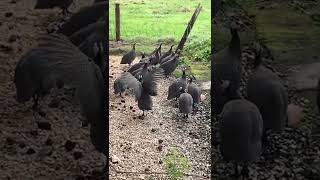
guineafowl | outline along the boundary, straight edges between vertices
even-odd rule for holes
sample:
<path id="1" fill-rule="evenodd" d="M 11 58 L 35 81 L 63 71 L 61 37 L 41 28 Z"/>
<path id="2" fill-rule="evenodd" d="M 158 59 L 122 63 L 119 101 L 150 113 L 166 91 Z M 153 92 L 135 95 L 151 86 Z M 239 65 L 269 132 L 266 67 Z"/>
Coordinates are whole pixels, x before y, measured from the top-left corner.
<path id="1" fill-rule="evenodd" d="M 106 155 L 107 149 L 107 143 L 106 134 L 107 130 L 105 118 L 106 117 L 105 113 L 106 103 L 105 105 L 106 91 L 105 84 L 103 76 L 98 66 L 88 57 L 84 54 L 75 46 L 70 42 L 68 38 L 62 35 L 54 34 L 42 37 L 38 46 L 30 51 L 22 57 L 16 67 L 15 72 L 14 82 L 16 86 L 17 96 L 18 102 L 22 103 L 28 101 L 33 95 L 44 95 L 50 93 L 50 91 L 57 83 L 62 81 L 62 83 L 76 89 L 76 95 L 79 100 L 81 113 L 91 125 L 90 132 L 91 141 L 95 148 Z"/>
<path id="2" fill-rule="evenodd" d="M 98 20 L 102 18 L 106 21 L 106 12 L 108 5 L 108 1 L 103 1 L 105 2 L 96 3 L 90 6 L 84 7 L 74 14 L 71 17 L 67 22 L 63 24 L 59 30 L 56 32 L 69 36 L 71 35 L 82 28 L 86 27 L 90 24 L 97 22 Z"/>
<path id="3" fill-rule="evenodd" d="M 257 65 L 253 74 L 248 80 L 247 89 L 248 100 L 254 103 L 259 109 L 262 115 L 264 124 L 264 131 L 271 129 L 275 131 L 281 132 L 284 128 L 286 123 L 287 116 L 288 96 L 285 88 L 281 82 L 281 79 L 274 73 L 270 70 L 265 67 L 261 64 L 255 63 Z M 256 61 L 261 63 L 261 48 L 257 48 L 255 60 Z"/>
<path id="4" fill-rule="evenodd" d="M 70 13 L 68 9 L 73 2 L 73 0 L 37 0 L 36 4 L 34 8 L 35 9 L 51 9 L 55 7 L 58 7 L 62 9 L 64 15 L 68 14 L 69 13 Z"/>
<path id="5" fill-rule="evenodd" d="M 174 45 L 171 45 L 170 49 L 160 57 L 160 61 L 161 60 L 172 54 L 172 49 Z"/>
<path id="6" fill-rule="evenodd" d="M 178 66 L 179 64 L 180 59 L 179 58 L 179 54 L 175 54 L 175 55 L 172 59 L 165 62 L 159 65 L 161 66 L 158 66 L 164 70 L 164 73 L 167 78 L 168 76 L 169 78 L 169 74 L 170 76 Z"/>
<path id="7" fill-rule="evenodd" d="M 179 104 L 179 109 L 181 113 L 185 114 L 186 119 L 187 118 L 189 113 L 191 113 L 193 109 L 193 99 L 191 95 L 187 92 L 187 89 L 183 89 L 183 87 L 180 87 L 179 89 L 181 93 L 181 95 L 180 95 L 178 100 Z"/>
<path id="8" fill-rule="evenodd" d="M 128 72 L 132 74 L 133 75 L 135 75 L 135 73 L 139 72 L 136 70 L 140 69 L 141 71 L 141 69 L 145 63 L 143 62 L 139 62 L 135 64 L 130 67 L 127 71 Z"/>
<path id="9" fill-rule="evenodd" d="M 89 57 L 93 59 L 95 63 L 99 66 L 102 72 L 106 71 L 105 70 L 107 57 L 107 48 L 108 48 L 106 39 L 107 39 L 105 31 L 102 30 L 104 29 L 101 29 L 94 32 L 87 36 L 87 38 L 78 46 L 81 51 Z"/>
<path id="10" fill-rule="evenodd" d="M 319 114 L 320 112 L 320 79 L 318 79 L 317 90 L 317 103 Z"/>
<path id="11" fill-rule="evenodd" d="M 162 64 L 168 61 L 173 59 L 176 53 L 172 52 L 174 53 L 172 53 L 166 57 L 165 57 L 162 59 L 160 59 L 160 64 Z"/>
<path id="12" fill-rule="evenodd" d="M 86 40 L 90 35 L 94 34 L 98 34 L 100 36 L 98 36 L 100 40 L 104 40 L 104 42 L 107 42 L 107 40 L 105 40 L 107 35 L 106 33 L 107 29 L 106 22 L 94 22 L 96 23 L 89 24 L 89 25 L 78 30 L 70 36 L 69 37 L 72 43 L 78 46 Z"/>
<path id="13" fill-rule="evenodd" d="M 128 72 L 125 72 L 118 78 L 114 81 L 114 94 L 118 94 L 119 93 L 121 97 L 121 93 L 122 93 L 127 89 L 133 89 L 137 101 L 141 97 L 142 87 L 141 83 L 132 75 Z"/>
<path id="14" fill-rule="evenodd" d="M 159 47 L 155 49 L 153 49 L 155 50 L 151 52 L 149 56 L 151 56 L 155 55 L 156 52 L 159 52 L 161 58 L 161 51 L 162 43 L 160 43 Z"/>
<path id="15" fill-rule="evenodd" d="M 123 56 L 121 61 L 120 64 L 129 64 L 129 68 L 130 67 L 132 62 L 133 62 L 136 57 L 135 45 L 136 43 L 135 44 L 134 42 L 133 47 L 131 51 L 127 53 Z"/>
<path id="16" fill-rule="evenodd" d="M 218 52 L 212 56 L 213 66 L 215 67 L 215 71 L 213 71 L 214 75 L 218 81 L 225 80 L 226 80 L 230 81 L 230 85 L 228 89 L 228 93 L 230 97 L 235 96 L 237 96 L 238 91 L 242 74 L 241 58 L 241 54 L 240 39 L 237 30 L 232 23 L 231 33 L 232 37 L 232 38 L 228 47 Z M 221 113 L 223 106 L 225 102 L 217 102 L 220 106 L 216 107 L 215 109 L 215 113 L 217 114 Z M 217 93 L 214 94 L 214 99 L 219 100 L 221 95 Z"/>
<path id="17" fill-rule="evenodd" d="M 181 91 L 179 91 L 179 88 L 182 87 L 182 89 L 186 89 L 187 85 L 187 79 L 185 71 L 185 69 L 182 69 L 182 73 L 183 73 L 181 78 L 178 80 L 177 80 L 174 82 L 169 86 L 167 100 L 169 100 L 175 98 L 176 98 L 176 99 L 180 97 L 181 93 Z"/>
<path id="18" fill-rule="evenodd" d="M 155 65 L 159 63 L 160 63 L 160 55 L 159 48 L 155 53 L 155 54 L 150 57 L 149 57 L 151 65 Z"/>
<path id="19" fill-rule="evenodd" d="M 263 132 L 263 122 L 262 117 L 256 105 L 247 100 L 241 99 L 236 99 L 226 103 L 221 114 L 221 120 L 219 125 L 220 139 L 220 149 L 221 153 L 225 160 L 232 161 L 235 163 L 235 175 L 238 175 L 238 163 L 244 163 L 244 166 L 241 172 L 243 178 L 249 176 L 249 171 L 247 163 L 257 161 L 260 157 L 262 150 L 262 145 L 261 140 Z"/>
<path id="20" fill-rule="evenodd" d="M 200 99 L 201 93 L 200 88 L 194 83 L 193 82 L 193 78 L 189 78 L 189 82 L 187 86 L 187 92 L 192 96 L 193 100 L 193 107 L 195 107 L 195 105 L 200 103 Z"/>

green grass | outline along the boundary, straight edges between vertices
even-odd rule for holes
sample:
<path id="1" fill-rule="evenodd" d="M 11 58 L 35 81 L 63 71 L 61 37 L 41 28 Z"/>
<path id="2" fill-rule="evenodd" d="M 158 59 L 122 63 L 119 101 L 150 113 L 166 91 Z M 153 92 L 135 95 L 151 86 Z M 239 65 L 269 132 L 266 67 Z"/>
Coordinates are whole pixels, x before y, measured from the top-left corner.
<path id="1" fill-rule="evenodd" d="M 121 16 L 120 23 L 121 31 L 120 33 L 122 42 L 123 41 L 127 43 L 120 48 L 127 50 L 131 49 L 131 45 L 133 42 L 137 43 L 136 50 L 139 52 L 143 51 L 148 53 L 155 49 L 161 41 L 163 44 L 163 52 L 167 51 L 169 47 L 173 44 L 177 46 L 180 40 L 183 35 L 189 21 L 199 3 L 202 5 L 202 9 L 192 29 L 184 48 L 182 55 L 182 63 L 190 65 L 194 62 L 206 64 L 202 67 L 194 70 L 196 72 L 201 71 L 200 74 L 206 74 L 202 71 L 211 71 L 206 65 L 210 61 L 209 56 L 211 52 L 211 0 L 156 0 L 133 0 L 121 1 L 111 0 L 109 4 L 109 41 L 115 41 L 115 2 L 120 2 L 120 12 Z"/>
<path id="2" fill-rule="evenodd" d="M 190 169 L 191 167 L 189 161 L 187 157 L 186 157 L 182 154 L 175 148 L 171 148 L 164 159 L 164 165 L 167 173 L 171 180 L 178 180 L 183 178 L 185 172 L 186 174 Z"/>

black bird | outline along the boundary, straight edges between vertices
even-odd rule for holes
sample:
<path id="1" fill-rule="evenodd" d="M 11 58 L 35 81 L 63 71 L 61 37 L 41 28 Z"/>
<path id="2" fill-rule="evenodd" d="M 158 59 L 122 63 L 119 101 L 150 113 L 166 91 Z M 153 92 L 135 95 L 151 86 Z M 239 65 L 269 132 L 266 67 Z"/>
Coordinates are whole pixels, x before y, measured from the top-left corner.
<path id="1" fill-rule="evenodd" d="M 90 6 L 84 7 L 74 14 L 71 17 L 67 22 L 63 24 L 57 32 L 69 36 L 76 32 L 77 31 L 91 24 L 96 22 L 100 19 L 106 20 L 106 13 L 108 5 L 108 1 L 103 1 L 105 2 L 96 3 Z"/>
<path id="2" fill-rule="evenodd" d="M 178 100 L 179 104 L 179 109 L 181 113 L 185 114 L 186 119 L 191 112 L 192 112 L 193 106 L 193 99 L 191 95 L 187 92 L 187 89 L 183 89 L 183 87 L 180 87 L 179 89 L 181 93 L 181 95 L 180 95 Z"/>
<path id="3" fill-rule="evenodd" d="M 156 52 L 159 52 L 161 57 L 161 50 L 162 44 L 161 42 L 158 48 L 157 48 L 152 52 L 151 52 L 149 56 L 151 56 L 155 55 Z"/>
<path id="4" fill-rule="evenodd" d="M 264 126 L 264 131 L 271 129 L 275 131 L 281 132 L 285 127 L 287 119 L 288 95 L 286 90 L 280 79 L 277 75 L 267 68 L 261 64 L 262 60 L 261 59 L 261 50 L 262 52 L 261 46 L 257 47 L 255 62 L 256 66 L 253 75 L 249 79 L 247 85 L 247 93 L 248 99 L 256 105 L 259 109 L 263 118 Z M 264 135 L 264 141 L 266 138 Z"/>
<path id="5" fill-rule="evenodd" d="M 215 71 L 213 71 L 214 75 L 218 81 L 224 81 L 226 80 L 230 82 L 230 85 L 228 89 L 228 92 L 224 92 L 230 94 L 227 96 L 232 97 L 232 96 L 236 97 L 237 96 L 241 78 L 242 76 L 241 53 L 240 39 L 235 24 L 232 24 L 230 29 L 232 37 L 228 47 L 218 52 L 212 56 L 212 61 L 214 68 L 215 66 Z M 226 102 L 218 102 L 217 99 L 218 100 L 222 99 L 220 94 L 214 93 L 214 99 L 216 99 L 217 103 L 216 101 L 217 107 L 214 110 L 216 114 L 217 114 L 221 113 L 223 106 Z"/>
<path id="6" fill-rule="evenodd" d="M 234 175 L 238 176 L 238 163 L 243 163 L 243 168 L 241 172 L 243 179 L 246 177 L 248 178 L 249 174 L 248 163 L 253 162 L 259 160 L 262 150 L 262 145 L 261 140 L 263 132 L 263 122 L 262 117 L 257 106 L 249 101 L 242 99 L 236 99 L 226 103 L 221 114 L 221 118 L 219 126 L 220 138 L 220 150 L 222 155 L 225 160 L 229 161 L 233 161 L 235 166 L 235 173 Z"/>
<path id="7" fill-rule="evenodd" d="M 182 69 L 182 73 L 183 73 L 181 78 L 178 80 L 177 80 L 174 82 L 169 86 L 167 100 L 169 100 L 175 98 L 176 98 L 176 99 L 180 97 L 181 93 L 181 91 L 179 90 L 182 86 L 182 89 L 186 89 L 187 85 L 187 79 L 185 71 L 187 69 Z"/>
<path id="8" fill-rule="evenodd" d="M 114 81 L 114 94 L 118 94 L 119 92 L 120 96 L 126 89 L 133 89 L 135 96 L 136 100 L 138 100 L 141 96 L 142 90 L 142 86 L 140 82 L 132 75 L 128 72 L 124 72 L 121 76 Z"/>
<path id="9" fill-rule="evenodd" d="M 69 37 L 72 43 L 78 46 L 86 40 L 90 35 L 95 34 L 96 34 L 97 38 L 97 39 L 101 40 L 103 39 L 105 44 L 106 44 L 107 40 L 105 40 L 107 35 L 106 34 L 107 29 L 106 22 L 99 22 L 101 21 L 90 24 L 89 25 L 78 30 L 70 36 Z M 103 45 L 105 46 L 107 45 Z"/>
<path id="10" fill-rule="evenodd" d="M 131 65 L 131 64 L 134 60 L 136 57 L 135 44 L 137 43 L 134 43 L 131 51 L 127 53 L 124 55 L 123 56 L 121 61 L 120 64 L 129 64 L 130 67 Z"/>
<path id="11" fill-rule="evenodd" d="M 69 13 L 70 13 L 68 9 L 73 2 L 73 0 L 37 0 L 36 4 L 34 8 L 35 9 L 51 9 L 55 7 L 58 7 L 62 9 L 64 15 L 68 14 Z"/>
<path id="12" fill-rule="evenodd" d="M 170 60 L 166 60 L 168 61 L 162 63 L 161 65 L 160 63 L 160 69 L 161 67 L 164 71 L 165 76 L 167 77 L 173 73 L 178 66 L 179 64 L 180 59 L 179 58 L 179 54 L 176 53 Z"/>
<path id="13" fill-rule="evenodd" d="M 160 59 L 160 64 L 162 64 L 168 61 L 173 59 L 173 57 L 177 54 L 174 52 L 172 53 L 166 57 L 165 57 L 162 59 Z"/>
<path id="14" fill-rule="evenodd" d="M 155 65 L 159 63 L 160 63 L 160 50 L 158 49 L 155 53 L 155 54 L 149 57 L 151 65 Z"/>
<path id="15" fill-rule="evenodd" d="M 14 82 L 16 86 L 17 96 L 17 101 L 23 103 L 27 101 L 32 97 L 40 97 L 50 93 L 50 90 L 56 86 L 57 82 L 62 83 L 76 89 L 76 94 L 79 101 L 81 114 L 85 116 L 85 121 L 91 123 L 90 132 L 91 142 L 98 151 L 106 155 L 107 149 L 107 142 L 106 135 L 107 129 L 105 121 L 106 116 L 105 111 L 106 103 L 105 105 L 106 91 L 105 84 L 103 76 L 98 66 L 88 57 L 84 54 L 75 46 L 70 42 L 68 38 L 62 35 L 54 34 L 42 37 L 38 46 L 27 53 L 21 58 L 16 67 L 15 71 Z"/>
<path id="16" fill-rule="evenodd" d="M 161 60 L 172 54 L 172 49 L 174 45 L 172 45 L 169 50 L 160 57 L 160 61 Z"/>
<path id="17" fill-rule="evenodd" d="M 200 103 L 200 99 L 201 93 L 200 88 L 194 83 L 193 82 L 193 78 L 190 77 L 189 80 L 189 82 L 187 86 L 187 92 L 192 96 L 193 100 L 193 107 L 195 107 L 195 105 Z"/>

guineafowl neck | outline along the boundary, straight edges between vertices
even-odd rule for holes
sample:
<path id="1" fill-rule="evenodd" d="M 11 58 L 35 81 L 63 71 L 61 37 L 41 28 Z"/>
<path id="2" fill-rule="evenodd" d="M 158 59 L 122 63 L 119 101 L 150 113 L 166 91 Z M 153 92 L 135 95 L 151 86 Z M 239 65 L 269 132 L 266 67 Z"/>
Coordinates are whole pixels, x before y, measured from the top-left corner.
<path id="1" fill-rule="evenodd" d="M 231 52 L 232 52 L 237 55 L 240 56 L 241 53 L 240 40 L 238 33 L 236 32 L 237 33 L 233 34 L 230 44 L 229 49 L 230 47 Z"/>
<path id="2" fill-rule="evenodd" d="M 259 53 L 256 57 L 254 61 L 254 68 L 257 68 L 262 62 L 261 54 Z"/>

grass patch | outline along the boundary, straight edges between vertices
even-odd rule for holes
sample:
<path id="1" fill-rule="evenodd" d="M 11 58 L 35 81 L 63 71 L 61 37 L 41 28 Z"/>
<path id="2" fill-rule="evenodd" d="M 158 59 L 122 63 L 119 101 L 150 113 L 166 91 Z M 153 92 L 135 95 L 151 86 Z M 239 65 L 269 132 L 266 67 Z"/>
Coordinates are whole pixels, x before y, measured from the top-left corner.
<path id="1" fill-rule="evenodd" d="M 165 159 L 164 160 L 164 165 L 170 179 L 174 180 L 178 180 L 183 178 L 184 174 L 185 173 L 190 170 L 190 166 L 188 158 L 186 157 L 177 150 L 178 149 L 173 148 L 169 150 L 169 151 L 166 155 Z"/>

